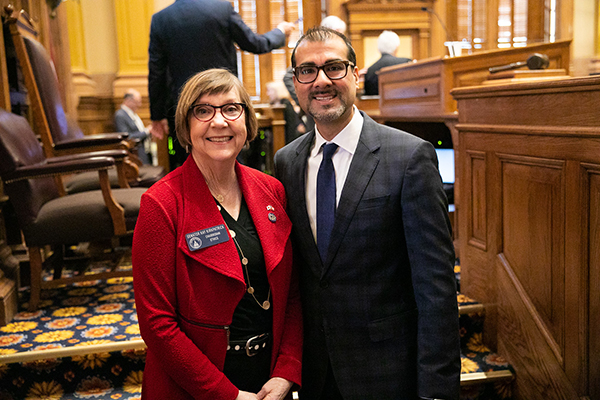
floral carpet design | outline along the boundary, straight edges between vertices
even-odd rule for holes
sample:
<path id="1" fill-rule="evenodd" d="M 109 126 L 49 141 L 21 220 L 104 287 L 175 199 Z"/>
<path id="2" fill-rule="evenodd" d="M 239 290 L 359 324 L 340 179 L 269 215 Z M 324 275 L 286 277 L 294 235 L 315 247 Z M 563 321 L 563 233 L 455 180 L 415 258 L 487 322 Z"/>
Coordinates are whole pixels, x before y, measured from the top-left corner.
<path id="1" fill-rule="evenodd" d="M 97 281 L 81 282 L 55 289 L 43 290 L 39 309 L 35 312 L 26 311 L 27 303 L 21 302 L 20 311 L 7 326 L 0 327 L 0 355 L 12 355 L 22 352 L 94 345 L 141 339 L 135 308 L 132 278 L 126 277 Z M 88 354 L 20 363 L 0 364 L 0 400 L 33 399 L 65 400 L 70 399 L 107 399 L 140 400 L 145 357 L 145 349 Z M 19 294 L 21 299 L 27 299 L 29 294 L 26 290 Z M 102 262 L 94 268 L 103 268 Z"/>
<path id="2" fill-rule="evenodd" d="M 135 307 L 132 277 L 82 282 L 55 289 L 44 290 L 38 312 L 27 312 L 25 301 L 20 305 L 21 310 L 8 325 L 0 328 L 0 356 L 39 350 L 86 346 L 141 339 Z M 89 354 L 27 362 L 0 364 L 0 400 L 35 399 L 62 400 L 72 399 L 117 400 L 141 400 L 141 386 L 146 353 L 144 349 L 107 352 L 93 352 Z M 483 323 L 485 316 L 483 310 L 460 316 L 461 353 L 462 375 L 512 370 L 507 361 L 487 348 L 483 341 Z M 511 380 L 492 383 L 465 385 L 461 386 L 461 400 L 511 400 Z M 479 303 L 459 293 L 457 299 L 460 306 L 471 306 Z M 460 275 L 460 265 L 456 264 L 455 271 L 458 282 Z M 28 299 L 28 292 L 24 291 L 19 294 L 22 299 Z M 122 268 L 130 268 L 130 262 L 126 259 Z M 100 262 L 97 268 L 104 268 Z"/>

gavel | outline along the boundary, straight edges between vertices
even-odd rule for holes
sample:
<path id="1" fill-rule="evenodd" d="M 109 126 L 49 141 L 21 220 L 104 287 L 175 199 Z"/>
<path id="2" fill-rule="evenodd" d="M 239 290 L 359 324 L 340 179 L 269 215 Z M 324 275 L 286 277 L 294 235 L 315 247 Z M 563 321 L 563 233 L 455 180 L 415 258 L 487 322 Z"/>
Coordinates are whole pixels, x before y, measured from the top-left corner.
<path id="1" fill-rule="evenodd" d="M 495 73 L 519 68 L 525 66 L 532 70 L 546 69 L 549 65 L 549 59 L 547 55 L 539 53 L 534 53 L 528 57 L 527 61 L 522 61 L 500 66 L 490 67 L 489 70 L 490 73 Z"/>

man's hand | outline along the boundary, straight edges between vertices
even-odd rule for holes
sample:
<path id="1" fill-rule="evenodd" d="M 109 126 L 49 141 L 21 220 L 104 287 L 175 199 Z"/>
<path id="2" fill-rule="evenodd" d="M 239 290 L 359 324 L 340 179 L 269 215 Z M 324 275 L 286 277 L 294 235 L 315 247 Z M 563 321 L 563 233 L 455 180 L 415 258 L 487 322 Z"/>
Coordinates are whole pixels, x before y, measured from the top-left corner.
<path id="1" fill-rule="evenodd" d="M 167 133 L 169 132 L 167 119 L 163 119 L 159 121 L 152 121 L 149 130 L 153 137 L 157 139 L 162 140 Z"/>
<path id="2" fill-rule="evenodd" d="M 258 398 L 256 394 L 248 392 L 242 391 L 240 390 L 236 400 L 257 400 Z"/>
<path id="3" fill-rule="evenodd" d="M 284 21 L 280 23 L 279 23 L 277 27 L 279 29 L 283 32 L 286 36 L 287 37 L 292 33 L 295 28 L 296 30 L 296 24 L 290 22 Z"/>
<path id="4" fill-rule="evenodd" d="M 268 380 L 259 392 L 258 391 L 257 398 L 260 400 L 282 400 L 286 395 L 292 387 L 293 383 L 285 379 L 277 377 L 275 377 Z"/>

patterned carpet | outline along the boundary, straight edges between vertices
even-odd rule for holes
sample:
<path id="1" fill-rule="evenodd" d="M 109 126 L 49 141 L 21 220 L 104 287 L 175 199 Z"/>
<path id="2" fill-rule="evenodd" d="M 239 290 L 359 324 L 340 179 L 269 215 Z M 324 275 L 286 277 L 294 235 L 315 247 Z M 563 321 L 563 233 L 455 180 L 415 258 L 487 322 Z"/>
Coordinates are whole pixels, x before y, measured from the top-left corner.
<path id="1" fill-rule="evenodd" d="M 55 289 L 43 290 L 39 309 L 35 312 L 26 312 L 27 302 L 20 302 L 20 311 L 10 323 L 0 329 L 0 400 L 17 399 L 140 399 L 141 387 L 145 357 L 145 348 L 140 336 L 134 300 L 132 278 L 127 277 L 98 281 L 81 282 Z M 125 256 L 119 269 L 131 269 L 130 258 Z M 107 268 L 107 262 L 94 263 L 94 270 Z M 26 300 L 29 296 L 28 290 L 19 292 L 20 299 Z M 46 356 L 51 354 L 53 358 L 39 359 Z"/>
<path id="2" fill-rule="evenodd" d="M 9 325 L 0 328 L 0 400 L 33 399 L 65 400 L 70 399 L 120 399 L 129 400 L 140 399 L 145 355 L 145 346 L 140 336 L 135 308 L 132 277 L 78 283 L 42 292 L 42 301 L 38 312 L 26 312 L 26 301 L 21 302 L 20 311 Z M 462 357 L 462 385 L 461 400 L 506 400 L 511 398 L 511 379 L 499 379 L 512 369 L 505 359 L 489 350 L 483 343 L 483 322 L 485 317 L 483 308 L 475 301 L 459 293 L 457 299 L 463 311 L 460 316 Z M 131 269 L 130 258 L 126 257 L 121 261 L 120 268 Z M 107 261 L 94 264 L 95 270 L 107 268 Z M 30 294 L 24 289 L 19 295 L 25 301 Z M 455 274 L 460 278 L 460 266 L 456 265 Z M 490 377 L 498 382 L 487 383 Z"/>

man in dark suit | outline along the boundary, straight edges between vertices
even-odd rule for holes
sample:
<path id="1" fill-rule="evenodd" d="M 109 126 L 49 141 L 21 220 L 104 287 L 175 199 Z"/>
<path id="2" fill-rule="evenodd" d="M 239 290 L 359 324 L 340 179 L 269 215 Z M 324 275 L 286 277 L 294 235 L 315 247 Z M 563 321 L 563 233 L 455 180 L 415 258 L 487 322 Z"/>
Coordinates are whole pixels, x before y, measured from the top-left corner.
<path id="1" fill-rule="evenodd" d="M 140 93 L 134 89 L 128 89 L 125 94 L 121 106 L 115 113 L 114 120 L 116 131 L 121 132 L 127 132 L 130 139 L 134 139 L 138 141 L 137 148 L 137 154 L 140 160 L 144 164 L 151 164 L 150 158 L 146 148 L 150 139 L 150 135 L 149 131 L 137 113 L 142 104 L 142 98 Z"/>
<path id="2" fill-rule="evenodd" d="M 288 197 L 288 212 L 293 224 L 294 261 L 299 268 L 305 327 L 302 400 L 458 399 L 460 378 L 460 347 L 456 288 L 453 271 L 454 253 L 446 200 L 437 166 L 436 154 L 433 145 L 410 134 L 376 123 L 354 106 L 359 79 L 355 53 L 346 37 L 330 29 L 318 27 L 310 30 L 298 42 L 292 56 L 296 92 L 301 106 L 316 121 L 316 128 L 280 150 L 275 157 L 275 175 L 284 184 Z"/>
<path id="3" fill-rule="evenodd" d="M 381 53 L 380 59 L 370 66 L 367 70 L 364 82 L 364 95 L 378 95 L 378 77 L 377 72 L 382 68 L 389 66 L 410 62 L 412 60 L 408 58 L 396 57 L 395 55 L 400 44 L 400 40 L 398 36 L 395 32 L 385 30 L 379 35 L 377 43 L 379 52 Z"/>
<path id="4" fill-rule="evenodd" d="M 174 128 L 174 113 L 179 91 L 188 78 L 198 72 L 212 68 L 224 68 L 237 75 L 237 60 L 235 44 L 245 51 L 258 54 L 265 53 L 283 46 L 295 25 L 288 22 L 281 22 L 277 28 L 262 35 L 255 34 L 243 21 L 241 17 L 227 0 L 176 0 L 173 4 L 153 15 L 151 25 L 149 51 L 149 74 L 148 79 L 151 117 L 152 123 L 151 134 L 159 139 L 169 132 L 169 153 L 171 170 L 183 163 L 187 157 L 185 150 L 177 143 Z"/>

